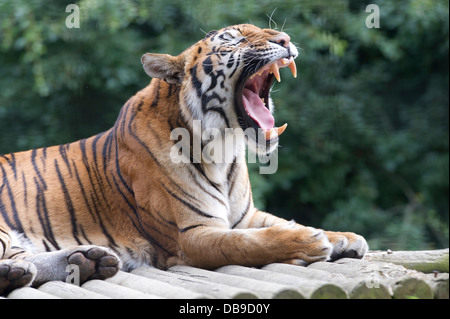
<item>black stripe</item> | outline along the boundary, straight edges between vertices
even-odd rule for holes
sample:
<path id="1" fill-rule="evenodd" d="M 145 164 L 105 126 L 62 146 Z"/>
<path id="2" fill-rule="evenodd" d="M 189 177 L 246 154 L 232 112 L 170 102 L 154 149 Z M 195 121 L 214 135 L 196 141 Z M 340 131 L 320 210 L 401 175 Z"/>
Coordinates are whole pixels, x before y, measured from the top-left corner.
<path id="1" fill-rule="evenodd" d="M 236 163 L 236 157 L 231 165 L 230 170 L 227 176 L 228 190 L 228 195 L 230 196 L 233 191 L 235 185 L 236 179 L 237 181 L 237 176 L 235 176 L 235 171 L 237 166 Z"/>
<path id="2" fill-rule="evenodd" d="M 88 244 L 92 245 L 93 244 L 89 239 L 86 234 L 82 226 L 80 226 L 80 230 L 82 234 L 82 235 Z"/>
<path id="3" fill-rule="evenodd" d="M 227 174 L 227 182 L 229 183 L 232 176 L 233 175 L 236 168 L 236 159 L 237 161 L 236 157 L 234 157 L 232 162 L 229 168 L 229 170 Z"/>
<path id="4" fill-rule="evenodd" d="M 45 239 L 42 240 L 45 250 L 47 251 L 45 252 L 50 252 L 51 250 L 50 246 L 49 246 L 45 240 Z"/>
<path id="5" fill-rule="evenodd" d="M 19 251 L 11 255 L 6 256 L 9 258 L 7 259 L 14 259 L 15 256 L 16 258 L 16 256 L 27 252 L 24 250 L 20 250 L 22 251 Z"/>
<path id="6" fill-rule="evenodd" d="M 122 107 L 117 123 L 120 123 L 119 127 L 121 127 L 120 133 L 123 140 L 124 138 L 125 140 L 125 127 L 126 119 L 131 103 L 134 100 L 130 99 L 129 99 L 126 104 Z M 117 142 L 117 130 L 113 133 L 115 134 L 114 137 Z"/>
<path id="7" fill-rule="evenodd" d="M 161 225 L 163 225 L 167 227 L 177 227 L 177 224 L 173 222 L 168 220 L 163 216 L 162 217 L 161 213 L 156 210 L 155 211 L 158 218 L 155 217 L 155 213 L 154 215 L 153 212 L 139 205 L 138 204 L 138 209 L 143 212 L 149 215 L 157 222 Z"/>
<path id="8" fill-rule="evenodd" d="M 0 166 L 2 171 L 3 177 L 2 187 L 0 189 L 0 196 L 5 186 L 6 188 L 9 201 L 12 212 L 12 216 L 15 223 L 13 228 L 20 232 L 20 233 L 24 233 L 24 230 L 19 217 L 14 198 L 13 193 L 9 184 L 9 180 L 7 178 L 6 172 L 3 166 L 1 164 Z M 4 217 L 7 224 L 11 227 L 11 223 L 8 218 L 5 206 L 2 201 L 1 196 L 0 197 L 0 208 L 1 212 Z"/>
<path id="9" fill-rule="evenodd" d="M 3 254 L 1 256 L 0 254 L 0 258 L 1 260 L 6 252 L 6 250 L 7 246 L 5 241 L 4 240 L 0 240 L 1 243 L 3 248 L 3 252 L 2 250 Z M 7 235 L 9 238 L 9 234 L 0 229 L 0 231 L 1 231 Z"/>
<path id="10" fill-rule="evenodd" d="M 27 206 L 28 200 L 27 182 L 26 181 L 25 174 L 22 170 L 22 179 L 24 198 L 24 205 Z"/>
<path id="11" fill-rule="evenodd" d="M 202 216 L 206 217 L 207 218 L 218 218 L 204 212 L 198 208 L 194 206 L 188 202 L 179 197 L 168 189 L 162 182 L 160 182 L 163 187 L 169 194 L 191 210 Z"/>
<path id="12" fill-rule="evenodd" d="M 100 214 L 101 212 L 98 207 L 98 205 L 95 200 L 94 197 L 94 196 L 91 192 L 91 200 L 93 204 L 95 212 L 96 212 L 99 222 L 101 228 L 103 233 L 108 239 L 108 240 L 113 247 L 119 247 L 116 242 L 115 242 L 113 237 L 108 231 L 102 219 Z M 111 245 L 110 248 L 112 248 Z"/>
<path id="13" fill-rule="evenodd" d="M 170 253 L 157 241 L 149 234 L 143 226 L 139 215 L 135 207 L 128 199 L 122 191 L 117 183 L 115 176 L 113 176 L 113 180 L 116 186 L 116 187 L 120 194 L 127 204 L 131 209 L 134 215 L 130 215 L 127 211 L 127 214 L 133 225 L 140 234 L 145 238 L 153 245 L 159 248 L 168 254 Z M 152 261 L 155 266 L 156 262 L 157 255 L 151 257 L 155 259 L 156 260 Z"/>
<path id="14" fill-rule="evenodd" d="M 177 243 L 177 240 L 170 236 L 165 232 L 162 231 L 157 228 L 150 225 L 144 221 L 141 221 L 141 222 L 147 231 L 150 230 L 159 234 L 159 235 L 164 237 L 176 243 Z M 164 225 L 161 221 L 155 218 L 153 214 L 149 211 L 144 209 L 140 206 L 138 206 L 139 210 L 139 214 L 142 210 L 143 211 L 152 217 L 154 221 L 158 222 L 158 224 L 163 225 Z M 141 216 L 140 213 L 139 216 Z"/>
<path id="15" fill-rule="evenodd" d="M 168 89 L 167 98 L 170 98 L 172 95 L 173 88 L 176 86 L 174 84 L 170 84 L 169 82 L 168 87 L 169 85 Z"/>
<path id="16" fill-rule="evenodd" d="M 70 175 L 71 178 L 72 176 L 72 170 L 70 166 L 69 160 L 68 160 L 66 151 L 65 146 L 66 145 L 60 145 L 59 148 L 59 152 L 66 165 Z"/>
<path id="17" fill-rule="evenodd" d="M 221 190 L 220 190 L 218 185 L 211 181 L 207 176 L 202 167 L 201 163 L 195 163 L 194 164 L 193 159 L 191 156 L 191 162 L 192 164 L 197 170 L 201 175 L 209 184 L 211 186 L 215 189 L 220 193 L 222 194 Z"/>
<path id="18" fill-rule="evenodd" d="M 102 153 L 103 159 L 103 171 L 105 178 L 107 175 L 107 164 L 109 161 L 111 157 L 111 149 L 113 141 L 114 141 L 113 136 L 114 133 L 113 130 L 110 130 L 109 134 L 107 136 L 105 141 L 103 145 Z M 110 183 L 108 178 L 106 178 L 108 182 L 109 183 Z"/>
<path id="19" fill-rule="evenodd" d="M 75 210 L 70 195 L 66 186 L 58 164 L 57 159 L 56 158 L 54 162 L 60 185 L 61 183 L 61 188 L 63 192 L 67 209 L 70 215 L 70 219 L 72 226 L 72 234 L 75 239 L 80 246 L 83 243 L 79 240 L 78 236 L 77 221 L 75 214 Z"/>
<path id="20" fill-rule="evenodd" d="M 210 196 L 220 203 L 222 205 L 226 207 L 227 206 L 225 202 L 212 193 L 204 187 L 203 186 L 197 179 L 194 173 L 193 173 L 191 169 L 189 169 L 188 172 L 189 172 L 191 176 L 193 181 L 200 187 L 202 191 Z M 218 192 L 223 195 L 219 190 Z M 217 191 L 217 188 L 216 189 Z"/>
<path id="21" fill-rule="evenodd" d="M 2 243 L 3 251 L 2 249 L 2 254 L 0 255 L 0 259 L 3 259 L 5 254 L 6 254 L 6 245 L 1 239 L 0 242 Z"/>
<path id="22" fill-rule="evenodd" d="M 246 207 L 242 213 L 241 212 L 241 216 L 240 218 L 232 227 L 233 230 L 244 218 L 248 213 L 250 208 L 251 198 L 251 196 L 248 196 L 248 201 Z"/>
<path id="23" fill-rule="evenodd" d="M 12 153 L 11 155 L 10 153 L 11 159 L 3 155 L 0 155 L 0 157 L 5 159 L 8 163 L 13 171 L 15 180 L 17 180 L 17 173 L 16 164 L 15 155 Z"/>
<path id="24" fill-rule="evenodd" d="M 213 69 L 213 63 L 210 55 L 209 57 L 205 59 L 202 63 L 203 68 L 206 75 L 210 75 L 212 73 Z"/>
<path id="25" fill-rule="evenodd" d="M 90 185 L 90 189 L 92 189 L 98 201 L 99 201 L 99 197 L 94 183 L 89 160 L 86 151 L 86 140 L 82 140 L 79 142 L 82 155 L 83 163 L 85 167 L 88 174 Z M 107 201 L 106 197 L 102 188 L 100 186 L 99 190 L 105 202 Z"/>
<path id="26" fill-rule="evenodd" d="M 15 225 L 11 222 L 7 213 L 5 205 L 2 200 L 2 196 L 1 195 L 6 184 L 5 181 L 6 175 L 4 175 L 2 184 L 0 188 L 0 212 L 3 217 L 4 220 L 8 227 L 14 229 Z M 0 164 L 0 166 L 4 172 L 4 170 L 3 167 Z"/>
<path id="27" fill-rule="evenodd" d="M 57 243 L 53 234 L 52 228 L 49 217 L 45 199 L 45 195 L 44 191 L 36 177 L 34 177 L 34 181 L 36 186 L 36 211 L 40 223 L 44 233 L 44 236 L 57 250 L 61 249 Z M 51 250 L 47 245 L 46 249 Z M 41 210 L 42 207 L 42 212 Z"/>
<path id="28" fill-rule="evenodd" d="M 73 159 L 72 158 L 73 167 L 74 165 L 75 176 L 82 194 L 86 207 L 87 207 L 90 214 L 93 218 L 95 223 L 97 223 L 96 217 L 92 211 L 91 207 L 87 198 L 85 189 L 82 183 L 79 175 L 78 170 Z"/>
<path id="29" fill-rule="evenodd" d="M 227 64 L 227 68 L 229 69 L 234 65 L 235 61 L 234 55 L 230 55 L 230 59 L 229 57 Z"/>
<path id="30" fill-rule="evenodd" d="M 192 229 L 199 227 L 205 226 L 207 225 L 201 224 L 196 224 L 198 225 L 194 225 L 190 226 L 180 229 L 179 230 L 180 233 L 183 233 Z"/>
<path id="31" fill-rule="evenodd" d="M 142 110 L 142 105 L 144 104 L 144 100 L 142 99 L 141 99 L 138 104 L 135 105 L 136 112 L 141 112 Z"/>
<path id="32" fill-rule="evenodd" d="M 97 156 L 97 143 L 101 136 L 103 136 L 103 132 L 94 138 L 91 149 L 93 154 L 93 161 L 94 165 L 92 166 L 92 170 L 98 183 L 99 187 L 98 187 L 102 196 L 104 202 L 107 203 L 108 201 L 107 197 L 105 194 L 105 190 L 108 188 L 103 184 L 103 179 L 106 179 L 109 185 L 111 186 L 108 179 L 106 175 L 102 175 L 99 170 Z"/>
<path id="33" fill-rule="evenodd" d="M 160 93 L 161 79 L 160 81 L 159 79 L 157 88 L 156 93 L 156 95 L 151 105 L 151 108 L 153 108 L 157 106 L 159 102 Z"/>
<path id="34" fill-rule="evenodd" d="M 115 157 L 116 173 L 120 180 L 122 184 L 130 194 L 134 197 L 134 193 L 133 191 L 126 181 L 121 172 L 119 161 L 118 147 L 117 146 L 118 145 L 117 141 L 117 137 L 116 135 L 116 148 Z"/>
<path id="35" fill-rule="evenodd" d="M 46 184 L 44 179 L 43 179 L 41 174 L 37 166 L 36 161 L 37 150 L 35 149 L 32 150 L 31 159 L 32 165 L 40 181 L 44 188 L 44 190 L 47 190 L 47 184 Z"/>
<path id="36" fill-rule="evenodd" d="M 190 71 L 191 75 L 192 83 L 196 91 L 198 98 L 201 98 L 203 94 L 202 93 L 202 82 L 198 79 L 197 74 L 197 69 L 198 65 L 196 64 L 195 64 Z"/>
<path id="37" fill-rule="evenodd" d="M 237 62 L 235 66 L 233 71 L 229 74 L 229 78 L 230 80 L 238 69 L 239 69 L 240 65 L 239 61 L 239 57 L 238 56 Z M 232 56 L 233 61 L 234 60 L 234 56 Z"/>
<path id="38" fill-rule="evenodd" d="M 129 199 L 127 197 L 122 191 L 119 185 L 116 180 L 115 176 L 111 176 L 113 177 L 113 180 L 117 190 L 121 196 L 124 200 L 127 205 L 134 211 L 135 215 L 137 215 L 137 212 L 135 207 L 133 203 L 131 203 Z M 134 195 L 133 198 L 134 200 Z"/>
<path id="39" fill-rule="evenodd" d="M 148 215 L 161 226 L 170 227 L 168 226 L 177 227 L 175 223 L 172 222 L 167 220 L 158 212 L 157 213 L 160 218 L 161 219 L 155 218 L 154 214 L 150 211 L 141 206 L 137 205 L 138 209 L 139 209 L 139 213 L 143 212 Z M 170 236 L 165 232 L 158 229 L 144 222 L 142 223 L 144 223 L 147 230 L 150 229 L 155 232 L 164 237 L 176 243 L 177 243 L 177 240 Z"/>
<path id="40" fill-rule="evenodd" d="M 46 147 L 40 150 L 42 150 L 42 156 L 40 157 L 44 171 L 45 174 L 46 171 L 46 166 L 47 160 L 46 162 L 47 156 L 47 149 Z M 70 144 L 67 144 L 67 148 L 68 150 L 68 145 Z"/>

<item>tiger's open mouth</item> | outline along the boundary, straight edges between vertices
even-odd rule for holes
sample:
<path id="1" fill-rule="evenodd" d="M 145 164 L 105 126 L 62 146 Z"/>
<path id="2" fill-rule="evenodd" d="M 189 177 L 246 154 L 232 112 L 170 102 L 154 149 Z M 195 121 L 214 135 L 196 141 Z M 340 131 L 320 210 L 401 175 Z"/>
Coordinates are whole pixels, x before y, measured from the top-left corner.
<path id="1" fill-rule="evenodd" d="M 269 101 L 270 91 L 275 78 L 279 83 L 281 80 L 279 69 L 285 67 L 289 67 L 294 77 L 298 76 L 293 56 L 289 58 L 283 58 L 264 66 L 254 73 L 248 76 L 243 85 L 238 90 L 237 97 L 242 96 L 242 100 L 238 100 L 239 122 L 243 130 L 250 128 L 261 129 L 267 142 L 277 140 L 279 135 L 283 133 L 287 126 L 287 123 L 280 127 L 275 127 L 275 120 L 269 108 Z"/>

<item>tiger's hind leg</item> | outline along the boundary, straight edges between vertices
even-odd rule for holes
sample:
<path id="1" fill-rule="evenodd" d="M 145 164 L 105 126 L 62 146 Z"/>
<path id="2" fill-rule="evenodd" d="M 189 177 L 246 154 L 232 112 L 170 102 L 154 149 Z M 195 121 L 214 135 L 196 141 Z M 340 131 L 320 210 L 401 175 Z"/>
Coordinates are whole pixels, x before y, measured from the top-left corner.
<path id="1" fill-rule="evenodd" d="M 37 273 L 36 267 L 31 263 L 25 261 L 19 260 L 14 260 L 8 259 L 6 260 L 0 260 L 0 296 L 8 293 L 13 290 L 21 287 L 30 286 Z"/>
<path id="2" fill-rule="evenodd" d="M 65 281 L 69 278 L 69 273 L 73 271 L 72 278 L 80 284 L 92 279 L 106 279 L 116 274 L 121 267 L 120 259 L 110 250 L 103 247 L 88 245 L 82 245 L 56 251 L 37 254 L 30 256 L 26 256 L 25 260 L 34 264 L 37 269 L 37 275 L 32 286 L 38 286 L 46 282 L 54 280 Z"/>
<path id="3" fill-rule="evenodd" d="M 10 233 L 0 226 L 0 296 L 4 295 L 17 288 L 31 285 L 36 275 L 37 271 L 36 267 L 31 263 L 21 260 L 14 260 L 15 257 L 23 256 L 26 252 L 22 248 L 14 246 Z"/>
<path id="4" fill-rule="evenodd" d="M 110 249 L 102 247 L 90 245 L 86 245 L 76 246 L 52 252 L 38 253 L 33 253 L 33 248 L 30 242 L 22 235 L 13 231 L 8 231 L 0 226 L 0 295 L 19 287 L 29 285 L 38 286 L 46 282 L 54 280 L 65 281 L 71 275 L 75 282 L 81 284 L 90 279 L 105 279 L 114 275 L 121 267 L 120 259 Z"/>

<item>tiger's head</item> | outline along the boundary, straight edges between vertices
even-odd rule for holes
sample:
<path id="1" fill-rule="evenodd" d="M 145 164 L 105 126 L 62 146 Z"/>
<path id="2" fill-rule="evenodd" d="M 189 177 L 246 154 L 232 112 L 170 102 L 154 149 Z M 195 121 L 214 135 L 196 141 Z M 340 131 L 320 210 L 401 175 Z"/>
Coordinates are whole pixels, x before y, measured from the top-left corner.
<path id="1" fill-rule="evenodd" d="M 298 49 L 290 42 L 290 38 L 286 33 L 268 29 L 263 29 L 247 24 L 241 24 L 209 32 L 204 39 L 191 46 L 178 56 L 146 53 L 141 59 L 144 69 L 150 77 L 163 79 L 169 84 L 181 86 L 180 93 L 180 105 L 183 115 L 187 120 L 201 120 L 203 129 L 214 128 L 223 130 L 227 128 L 242 129 L 254 151 L 260 154 L 273 152 L 278 145 L 279 136 L 287 126 L 276 127 L 273 115 L 274 107 L 269 93 L 275 80 L 280 81 L 280 68 L 289 67 L 295 78 L 297 73 L 294 60 L 298 55 Z"/>

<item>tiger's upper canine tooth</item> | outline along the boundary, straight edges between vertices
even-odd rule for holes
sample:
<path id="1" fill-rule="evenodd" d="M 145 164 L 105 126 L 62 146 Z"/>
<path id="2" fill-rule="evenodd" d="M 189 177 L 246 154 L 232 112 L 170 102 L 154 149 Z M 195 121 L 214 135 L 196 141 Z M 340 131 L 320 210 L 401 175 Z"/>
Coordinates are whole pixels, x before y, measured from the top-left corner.
<path id="1" fill-rule="evenodd" d="M 295 79 L 296 77 L 297 79 L 297 70 L 296 65 L 294 60 L 292 60 L 292 62 L 288 65 L 290 66 L 288 66 L 292 73 Z"/>
<path id="2" fill-rule="evenodd" d="M 279 67 L 277 63 L 273 63 L 271 66 L 271 70 L 278 82 L 281 82 L 281 79 L 279 71 Z"/>

